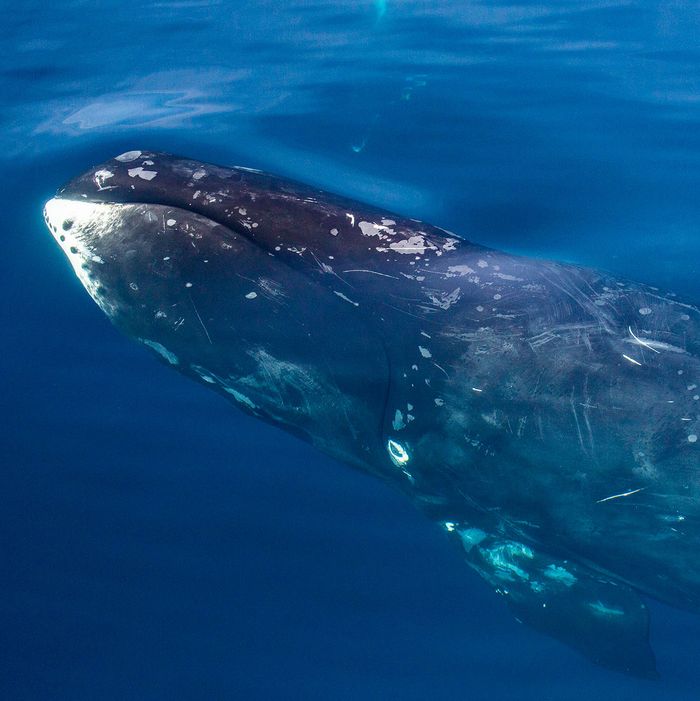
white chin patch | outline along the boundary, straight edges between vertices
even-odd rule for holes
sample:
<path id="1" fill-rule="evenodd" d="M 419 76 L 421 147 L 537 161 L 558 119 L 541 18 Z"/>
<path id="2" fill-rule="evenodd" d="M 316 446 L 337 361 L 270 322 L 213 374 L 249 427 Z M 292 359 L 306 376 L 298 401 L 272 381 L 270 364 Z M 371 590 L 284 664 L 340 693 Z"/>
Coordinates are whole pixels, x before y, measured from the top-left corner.
<path id="1" fill-rule="evenodd" d="M 99 283 L 88 272 L 105 263 L 85 241 L 83 234 L 88 227 L 92 237 L 98 237 L 109 229 L 114 216 L 114 205 L 53 198 L 47 202 L 44 208 L 44 218 L 47 226 L 70 262 L 76 275 L 90 295 L 105 313 L 112 316 L 117 309 L 98 293 Z"/>

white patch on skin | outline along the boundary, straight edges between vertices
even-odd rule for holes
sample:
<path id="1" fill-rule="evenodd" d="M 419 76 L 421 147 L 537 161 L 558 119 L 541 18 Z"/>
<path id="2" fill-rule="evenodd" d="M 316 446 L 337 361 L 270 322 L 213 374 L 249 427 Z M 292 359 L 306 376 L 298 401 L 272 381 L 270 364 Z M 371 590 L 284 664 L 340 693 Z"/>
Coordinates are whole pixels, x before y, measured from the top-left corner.
<path id="1" fill-rule="evenodd" d="M 190 282 L 186 282 L 188 283 L 185 283 L 185 287 L 188 288 L 190 288 L 194 285 Z"/>
<path id="2" fill-rule="evenodd" d="M 458 287 L 450 293 L 440 292 L 426 292 L 432 304 L 442 309 L 447 310 L 461 298 L 461 288 Z"/>
<path id="3" fill-rule="evenodd" d="M 652 313 L 652 309 L 647 307 L 643 307 L 638 310 L 640 315 L 646 316 Z"/>
<path id="4" fill-rule="evenodd" d="M 257 297 L 257 293 L 253 291 L 246 294 L 245 297 L 246 298 L 250 300 L 254 299 Z"/>
<path id="5" fill-rule="evenodd" d="M 687 390 L 690 391 L 696 389 L 697 385 L 695 384 L 691 384 L 687 386 Z"/>
<path id="6" fill-rule="evenodd" d="M 348 302 L 357 307 L 359 306 L 359 303 L 352 300 L 342 293 L 338 291 L 334 291 L 334 295 L 335 294 L 342 299 Z"/>
<path id="7" fill-rule="evenodd" d="M 150 166 L 154 165 L 154 162 L 151 160 L 144 160 L 142 164 L 144 165 L 148 165 Z"/>
<path id="8" fill-rule="evenodd" d="M 497 278 L 509 281 L 523 281 L 523 278 L 520 278 L 513 275 L 501 273 L 497 273 L 492 274 Z"/>
<path id="9" fill-rule="evenodd" d="M 443 406 L 444 404 L 444 400 L 441 398 L 435 398 L 434 401 L 435 405 L 438 406 Z"/>
<path id="10" fill-rule="evenodd" d="M 196 373 L 206 382 L 211 384 L 215 384 L 216 382 L 215 378 L 204 368 L 198 365 L 193 364 L 189 367 Z"/>
<path id="11" fill-rule="evenodd" d="M 630 362 L 638 366 L 640 366 L 643 364 L 638 361 L 630 357 L 625 354 L 621 354 L 623 355 L 621 356 Z"/>
<path id="12" fill-rule="evenodd" d="M 247 214 L 247 210 L 244 208 L 239 208 L 238 211 L 239 214 L 243 216 L 246 216 Z"/>
<path id="13" fill-rule="evenodd" d="M 116 157 L 115 156 L 115 160 L 122 162 L 130 162 L 137 159 L 141 156 L 142 152 L 137 150 L 133 151 L 129 151 L 122 154 Z"/>
<path id="14" fill-rule="evenodd" d="M 456 250 L 459 240 L 452 238 L 448 238 L 442 247 L 444 251 L 448 252 Z"/>
<path id="15" fill-rule="evenodd" d="M 451 274 L 455 276 L 464 276 L 470 274 L 474 274 L 476 271 L 467 265 L 459 265 L 455 266 L 449 266 L 447 270 Z"/>
<path id="16" fill-rule="evenodd" d="M 600 601 L 596 601 L 587 605 L 597 614 L 606 617 L 611 617 L 624 616 L 624 610 L 608 606 Z"/>
<path id="17" fill-rule="evenodd" d="M 577 580 L 576 576 L 569 572 L 566 568 L 552 564 L 550 564 L 543 572 L 544 575 L 550 579 L 560 582 L 567 587 L 573 586 Z"/>
<path id="18" fill-rule="evenodd" d="M 237 390 L 229 386 L 223 386 L 224 391 L 232 395 L 239 403 L 249 407 L 251 409 L 255 410 L 257 408 L 254 402 L 248 397 Z"/>
<path id="19" fill-rule="evenodd" d="M 351 226 L 355 227 L 355 219 L 354 215 L 350 213 L 346 213 L 346 217 L 350 220 Z"/>
<path id="20" fill-rule="evenodd" d="M 166 360 L 173 365 L 177 365 L 179 362 L 177 356 L 170 351 L 166 349 L 163 345 L 157 342 L 147 339 L 140 339 L 140 341 L 151 348 L 157 352 Z"/>
<path id="21" fill-rule="evenodd" d="M 390 219 L 382 219 L 382 224 L 386 226 L 393 226 L 397 223 L 394 220 Z"/>
<path id="22" fill-rule="evenodd" d="M 128 175 L 133 178 L 134 177 L 138 177 L 145 180 L 149 181 L 156 177 L 157 173 L 156 171 L 150 171 L 146 170 L 142 167 L 136 167 L 128 170 Z"/>
<path id="23" fill-rule="evenodd" d="M 194 172 L 192 176 L 193 180 L 199 180 L 206 176 L 206 171 L 202 169 L 198 169 L 198 170 Z"/>
<path id="24" fill-rule="evenodd" d="M 389 244 L 389 248 L 397 252 L 404 254 L 423 254 L 427 249 L 434 248 L 434 246 L 425 240 L 423 236 L 417 235 L 410 237 L 407 239 Z"/>
<path id="25" fill-rule="evenodd" d="M 487 536 L 485 532 L 477 528 L 467 528 L 465 529 L 459 529 L 458 531 L 464 547 L 467 552 L 470 552 L 472 548 L 480 544 Z"/>
<path id="26" fill-rule="evenodd" d="M 396 441 L 389 439 L 387 442 L 387 450 L 393 463 L 398 467 L 402 468 L 402 469 L 409 479 L 413 480 L 412 476 L 402 467 L 409 462 L 409 456 L 407 451 L 401 444 Z"/>
<path id="27" fill-rule="evenodd" d="M 338 230 L 337 228 L 334 228 L 330 229 L 330 234 L 334 236 L 337 236 L 338 234 Z"/>
<path id="28" fill-rule="evenodd" d="M 168 219 L 166 222 L 167 226 L 173 227 L 176 223 L 176 220 L 174 219 Z"/>
<path id="29" fill-rule="evenodd" d="M 392 423 L 394 430 L 398 431 L 403 429 L 406 425 L 401 411 L 397 409 L 394 416 Z"/>
<path id="30" fill-rule="evenodd" d="M 115 175 L 110 171 L 105 169 L 101 169 L 96 171 L 94 175 L 94 179 L 100 190 L 102 190 L 104 181 L 108 179 L 113 177 Z"/>
<path id="31" fill-rule="evenodd" d="M 697 442 L 698 438 L 699 437 L 695 434 L 691 434 L 687 436 L 688 442 L 693 443 Z"/>
<path id="32" fill-rule="evenodd" d="M 497 301 L 501 299 L 502 297 L 503 296 L 499 294 L 495 294 L 493 297 L 493 299 Z"/>
<path id="33" fill-rule="evenodd" d="M 480 259 L 477 264 L 479 268 L 484 268 L 488 267 L 488 263 L 486 260 Z"/>
<path id="34" fill-rule="evenodd" d="M 478 312 L 482 312 L 484 311 L 484 307 L 480 305 L 476 307 L 476 309 Z"/>
<path id="35" fill-rule="evenodd" d="M 364 236 L 372 237 L 375 236 L 381 239 L 388 239 L 387 233 L 393 233 L 390 229 L 385 226 L 366 221 L 359 221 L 358 226 Z"/>
<path id="36" fill-rule="evenodd" d="M 419 346 L 418 349 L 423 358 L 431 358 L 432 354 L 429 349 L 426 348 L 422 346 Z"/>

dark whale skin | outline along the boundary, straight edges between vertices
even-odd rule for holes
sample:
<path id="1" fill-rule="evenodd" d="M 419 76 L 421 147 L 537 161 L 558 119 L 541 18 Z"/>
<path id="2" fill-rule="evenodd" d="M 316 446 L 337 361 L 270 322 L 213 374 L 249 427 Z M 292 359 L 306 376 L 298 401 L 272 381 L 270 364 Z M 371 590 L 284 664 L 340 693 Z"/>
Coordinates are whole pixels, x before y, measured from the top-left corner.
<path id="1" fill-rule="evenodd" d="M 46 221 L 92 296 L 119 329 L 153 349 L 164 362 L 229 399 L 239 408 L 302 438 L 337 459 L 383 479 L 404 492 L 457 543 L 466 561 L 505 599 L 519 619 L 571 645 L 599 664 L 640 676 L 655 676 L 655 662 L 648 640 L 648 612 L 640 593 L 695 612 L 700 608 L 699 519 L 700 384 L 699 309 L 675 295 L 591 269 L 513 255 L 477 245 L 442 229 L 282 178 L 244 168 L 224 168 L 155 152 L 132 151 L 99 165 L 67 184 L 45 208 Z"/>

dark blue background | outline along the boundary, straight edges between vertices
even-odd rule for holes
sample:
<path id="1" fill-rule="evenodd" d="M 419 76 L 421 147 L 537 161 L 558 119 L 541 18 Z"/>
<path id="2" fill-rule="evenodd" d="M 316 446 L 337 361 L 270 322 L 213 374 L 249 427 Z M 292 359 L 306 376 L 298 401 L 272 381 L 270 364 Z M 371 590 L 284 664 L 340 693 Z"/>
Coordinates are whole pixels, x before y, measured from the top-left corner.
<path id="1" fill-rule="evenodd" d="M 700 9 L 691 2 L 552 2 L 548 4 L 396 1 L 358 2 L 147 2 L 140 5 L 77 1 L 56 4 L 29 1 L 6 8 L 0 47 L 0 167 L 2 171 L 1 325 L 0 586 L 0 698 L 83 701 L 98 699 L 553 699 L 692 699 L 697 697 L 700 618 L 654 604 L 652 634 L 663 679 L 655 683 L 632 680 L 592 666 L 558 644 L 518 625 L 482 582 L 464 566 L 443 535 L 389 489 L 326 459 L 293 439 L 238 414 L 218 397 L 174 374 L 116 332 L 81 288 L 41 221 L 41 205 L 61 183 L 95 163 L 129 148 L 159 148 L 214 162 L 262 167 L 423 218 L 495 247 L 602 267 L 700 299 L 697 279 L 700 157 L 700 49 L 696 37 Z"/>

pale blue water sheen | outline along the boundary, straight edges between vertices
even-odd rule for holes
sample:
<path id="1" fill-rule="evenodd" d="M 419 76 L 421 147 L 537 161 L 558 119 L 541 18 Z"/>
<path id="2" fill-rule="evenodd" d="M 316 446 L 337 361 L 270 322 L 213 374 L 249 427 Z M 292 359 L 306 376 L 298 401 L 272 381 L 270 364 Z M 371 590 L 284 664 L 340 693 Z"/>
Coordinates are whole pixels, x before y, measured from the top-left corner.
<path id="1" fill-rule="evenodd" d="M 0 698 L 11 700 L 235 699 L 258 700 L 440 699 L 565 701 L 595 698 L 672 701 L 697 698 L 700 619 L 653 604 L 653 636 L 663 680 L 645 683 L 595 668 L 564 647 L 516 624 L 497 598 L 464 566 L 440 533 L 385 487 L 336 465 L 291 438 L 237 414 L 221 400 L 170 372 L 114 330 L 83 291 L 41 223 L 41 204 L 62 182 L 115 153 L 134 148 L 157 148 L 205 160 L 265 168 L 419 217 L 495 247 L 601 267 L 699 299 L 700 4 L 678 1 L 506 3 L 425 0 L 180 2 L 26 1 L 4 5 L 0 50 L 0 167 L 2 171 L 2 452 L 0 459 Z"/>

